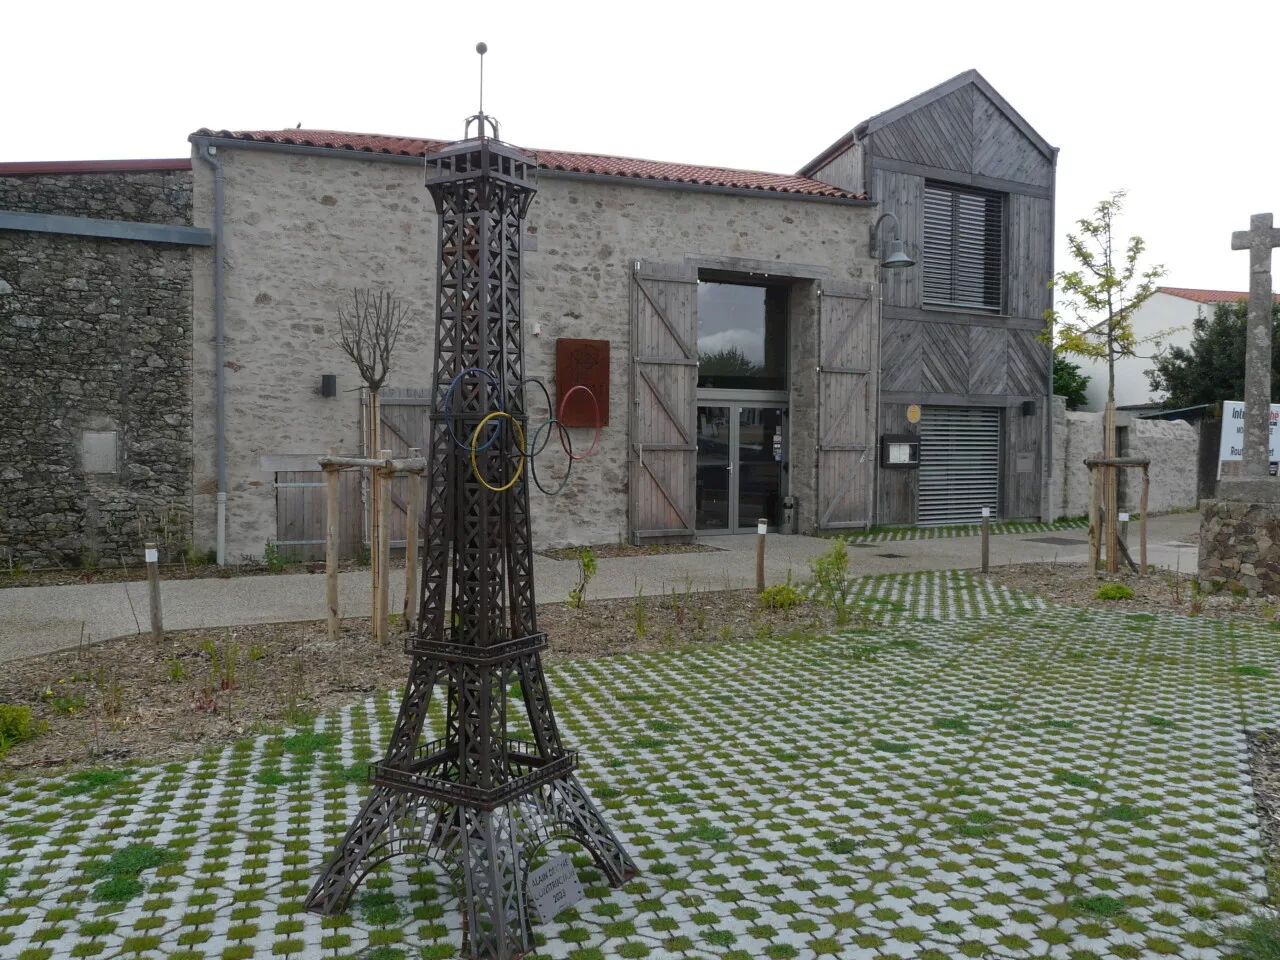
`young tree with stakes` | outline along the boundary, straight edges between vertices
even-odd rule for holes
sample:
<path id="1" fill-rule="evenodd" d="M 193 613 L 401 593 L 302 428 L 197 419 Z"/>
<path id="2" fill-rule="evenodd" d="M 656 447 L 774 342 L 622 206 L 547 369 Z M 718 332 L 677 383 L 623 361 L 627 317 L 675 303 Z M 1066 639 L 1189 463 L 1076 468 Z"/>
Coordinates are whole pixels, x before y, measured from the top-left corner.
<path id="1" fill-rule="evenodd" d="M 353 290 L 351 306 L 339 305 L 336 343 L 355 365 L 368 391 L 369 401 L 364 410 L 365 457 L 377 458 L 381 449 L 380 428 L 380 391 L 389 373 L 395 348 L 405 327 L 414 317 L 403 302 L 392 293 L 357 288 Z M 376 593 L 380 577 L 381 546 L 379 525 L 380 491 L 378 478 L 372 468 L 368 473 L 368 523 L 372 581 Z M 406 551 L 416 538 L 412 537 L 416 511 L 415 505 L 408 505 L 406 522 Z M 379 609 L 375 596 L 373 610 Z"/>
<path id="2" fill-rule="evenodd" d="M 1146 248 L 1143 238 L 1133 235 L 1122 248 L 1115 236 L 1116 223 L 1127 193 L 1121 189 L 1097 204 L 1093 217 L 1077 220 L 1078 233 L 1068 234 L 1068 246 L 1077 269 L 1059 272 L 1053 281 L 1064 310 L 1048 310 L 1047 317 L 1051 323 L 1050 335 L 1061 353 L 1106 361 L 1108 377 L 1108 388 L 1104 427 L 1104 459 L 1115 458 L 1115 362 L 1121 357 L 1137 357 L 1139 347 L 1166 337 L 1168 330 L 1139 339 L 1132 326 L 1133 313 L 1156 292 L 1156 281 L 1166 273 L 1161 264 L 1143 268 L 1138 264 Z M 1104 466 L 1096 475 L 1102 478 L 1105 509 L 1108 572 L 1118 572 L 1117 476 L 1115 467 Z"/>

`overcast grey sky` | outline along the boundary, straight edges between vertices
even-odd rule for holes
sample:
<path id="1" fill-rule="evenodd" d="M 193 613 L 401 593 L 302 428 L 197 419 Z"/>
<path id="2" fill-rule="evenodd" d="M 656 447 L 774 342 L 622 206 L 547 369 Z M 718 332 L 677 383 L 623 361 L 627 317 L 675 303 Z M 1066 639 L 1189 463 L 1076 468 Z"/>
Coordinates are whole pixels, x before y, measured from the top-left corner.
<path id="1" fill-rule="evenodd" d="M 196 128 L 262 129 L 294 126 L 448 138 L 462 134 L 462 118 L 476 110 L 476 40 L 488 42 L 486 107 L 503 122 L 503 138 L 532 148 L 554 148 L 791 173 L 856 123 L 971 67 L 978 69 L 1049 142 L 1061 148 L 1058 183 L 1058 266 L 1063 266 L 1065 228 L 1113 188 L 1131 191 L 1125 229 L 1145 236 L 1153 259 L 1168 266 L 1170 285 L 1246 290 L 1247 254 L 1230 252 L 1230 236 L 1253 212 L 1280 211 L 1280 125 L 1275 114 L 1275 49 L 1280 3 L 1264 0 L 1187 4 L 1125 0 L 1038 3 L 824 2 L 506 2 L 408 3 L 147 2 L 10 4 L 0 21 L 0 161 L 186 156 L 186 136 Z"/>

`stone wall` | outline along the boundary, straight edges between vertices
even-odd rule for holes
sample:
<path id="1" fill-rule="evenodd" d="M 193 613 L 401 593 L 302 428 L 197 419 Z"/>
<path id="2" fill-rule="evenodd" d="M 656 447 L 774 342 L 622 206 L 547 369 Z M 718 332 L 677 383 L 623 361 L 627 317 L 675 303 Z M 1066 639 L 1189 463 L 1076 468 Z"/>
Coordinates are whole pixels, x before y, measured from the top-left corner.
<path id="1" fill-rule="evenodd" d="M 155 537 L 180 550 L 190 537 L 191 257 L 186 246 L 0 230 L 0 535 L 0 553 L 26 565 L 92 563 L 112 566 L 122 558 L 139 559 L 143 538 Z M 189 171 L 0 177 L 0 210 L 190 225 L 192 187 Z M 83 459 L 87 432 L 100 433 L 98 450 L 105 470 L 88 473 Z M 110 462 L 111 433 L 114 437 L 115 463 Z"/>
<path id="2" fill-rule="evenodd" d="M 1134 419 L 1129 426 L 1129 455 L 1151 459 L 1148 509 L 1152 514 L 1195 508 L 1198 502 L 1198 468 L 1199 432 L 1184 420 L 1171 421 Z M 1131 509 L 1137 510 L 1141 488 L 1139 474 L 1134 472 L 1129 485 Z"/>
<path id="3" fill-rule="evenodd" d="M 228 558 L 260 553 L 276 532 L 273 475 L 262 469 L 262 456 L 276 454 L 317 455 L 333 443 L 353 453 L 359 446 L 359 381 L 351 364 L 332 343 L 337 305 L 356 285 L 392 288 L 416 310 L 421 320 L 404 337 L 387 386 L 429 388 L 432 372 L 436 223 L 419 165 L 223 148 L 225 212 L 228 421 Z M 846 281 L 873 277 L 866 241 L 874 208 L 785 199 L 762 194 L 759 198 L 543 177 L 527 218 L 524 266 L 527 371 L 553 385 L 556 337 L 602 338 L 611 342 L 611 419 L 591 460 L 575 465 L 573 481 L 558 499 L 531 490 L 534 534 L 539 546 L 616 541 L 626 536 L 630 278 L 635 260 L 731 257 L 812 266 L 813 271 Z M 215 532 L 213 439 L 212 262 L 207 249 L 195 253 L 195 494 L 197 543 L 212 543 Z M 195 223 L 212 224 L 212 175 L 205 164 L 196 163 Z M 320 376 L 338 374 L 338 397 L 320 398 Z M 574 431 L 574 448 L 590 443 L 589 430 Z"/>
<path id="4" fill-rule="evenodd" d="M 1117 417 L 1118 426 L 1128 428 L 1129 455 L 1151 459 L 1148 513 L 1164 513 L 1195 508 L 1198 502 L 1197 483 L 1199 433 L 1185 421 L 1142 420 L 1122 414 Z M 1054 397 L 1054 464 L 1051 491 L 1052 518 L 1077 517 L 1089 513 L 1090 477 L 1083 459 L 1099 454 L 1104 445 L 1104 413 L 1067 411 L 1062 398 Z M 1139 471 L 1130 471 L 1131 475 L 1121 489 L 1128 495 L 1121 498 L 1121 509 L 1132 512 L 1139 510 L 1141 485 Z"/>
<path id="5" fill-rule="evenodd" d="M 1210 591 L 1225 587 L 1233 592 L 1247 591 L 1250 596 L 1280 595 L 1280 504 L 1221 499 L 1205 502 L 1202 512 L 1199 553 L 1199 577 L 1203 587 Z"/>

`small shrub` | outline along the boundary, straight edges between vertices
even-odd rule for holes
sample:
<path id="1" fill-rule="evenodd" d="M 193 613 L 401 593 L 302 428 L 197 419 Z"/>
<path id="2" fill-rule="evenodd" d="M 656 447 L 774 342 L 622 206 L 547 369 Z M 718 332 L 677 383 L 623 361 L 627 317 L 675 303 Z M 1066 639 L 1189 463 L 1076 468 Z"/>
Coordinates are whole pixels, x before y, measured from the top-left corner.
<path id="1" fill-rule="evenodd" d="M 767 587 L 760 595 L 760 604 L 767 609 L 789 610 L 799 605 L 802 599 L 801 594 L 788 582 Z"/>
<path id="2" fill-rule="evenodd" d="M 263 561 L 266 567 L 273 572 L 281 572 L 285 567 L 287 562 L 285 557 L 281 554 L 277 545 L 274 541 L 267 541 L 264 548 Z"/>
<path id="3" fill-rule="evenodd" d="M 19 742 L 29 739 L 35 735 L 35 728 L 32 722 L 32 716 L 30 707 L 18 705 L 0 704 L 0 756 L 4 755 L 11 746 Z"/>
<path id="4" fill-rule="evenodd" d="M 569 592 L 569 605 L 578 609 L 585 609 L 585 597 L 588 584 L 597 572 L 597 558 L 590 546 L 583 546 L 578 552 L 579 577 L 578 582 Z"/>
<path id="5" fill-rule="evenodd" d="M 1133 599 L 1134 593 L 1132 589 L 1126 585 L 1118 583 L 1108 583 L 1103 585 L 1097 590 L 1096 595 L 1097 599 L 1111 601 Z"/>

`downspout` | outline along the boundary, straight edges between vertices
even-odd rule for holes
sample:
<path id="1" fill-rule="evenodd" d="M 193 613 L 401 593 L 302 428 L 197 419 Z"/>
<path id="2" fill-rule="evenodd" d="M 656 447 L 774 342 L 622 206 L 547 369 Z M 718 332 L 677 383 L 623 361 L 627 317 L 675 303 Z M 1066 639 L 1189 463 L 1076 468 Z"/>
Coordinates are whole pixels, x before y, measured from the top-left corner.
<path id="1" fill-rule="evenodd" d="M 217 479 L 216 506 L 216 553 L 218 565 L 226 565 L 226 525 L 227 475 L 225 441 L 225 316 L 223 238 L 224 202 L 224 178 L 222 165 L 215 146 L 203 140 L 197 155 L 213 168 L 215 197 L 213 233 L 215 330 L 214 335 L 215 359 L 215 459 Z"/>

